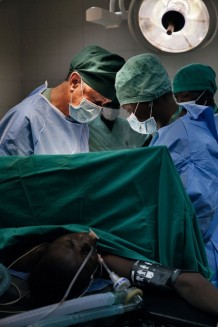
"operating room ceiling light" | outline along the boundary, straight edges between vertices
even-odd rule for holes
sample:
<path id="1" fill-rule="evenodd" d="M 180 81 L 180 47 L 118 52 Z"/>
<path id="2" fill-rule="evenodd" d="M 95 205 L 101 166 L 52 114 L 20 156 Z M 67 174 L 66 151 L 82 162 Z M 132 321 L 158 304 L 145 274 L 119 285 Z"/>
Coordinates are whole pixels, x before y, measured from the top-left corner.
<path id="1" fill-rule="evenodd" d="M 99 24 L 107 28 L 118 28 L 123 20 L 128 20 L 129 29 L 133 37 L 144 46 L 154 51 L 159 51 L 171 53 L 180 53 L 190 51 L 207 46 L 214 38 L 217 32 L 218 20 L 217 10 L 218 4 L 214 5 L 217 0 L 128 0 L 128 10 L 126 10 L 125 4 L 125 0 L 109 0 L 109 10 L 97 7 L 92 7 L 86 10 L 86 21 Z M 119 11 L 115 11 L 115 7 L 119 7 Z"/>
<path id="2" fill-rule="evenodd" d="M 109 5 L 109 10 L 103 8 L 97 7 L 92 7 L 87 9 L 86 12 L 86 21 L 102 25 L 107 28 L 115 28 L 119 27 L 122 21 L 127 19 L 127 12 L 125 6 L 125 0 L 119 0 L 118 4 L 119 8 L 119 11 L 115 11 L 116 4 L 117 0 L 110 0 Z"/>
<path id="3" fill-rule="evenodd" d="M 215 6 L 212 0 L 203 1 L 201 0 L 132 0 L 129 7 L 128 14 L 128 20 L 130 31 L 135 38 L 141 43 L 147 47 L 157 50 L 172 53 L 180 53 L 190 51 L 196 48 L 205 46 L 209 44 L 217 32 L 217 14 Z"/>

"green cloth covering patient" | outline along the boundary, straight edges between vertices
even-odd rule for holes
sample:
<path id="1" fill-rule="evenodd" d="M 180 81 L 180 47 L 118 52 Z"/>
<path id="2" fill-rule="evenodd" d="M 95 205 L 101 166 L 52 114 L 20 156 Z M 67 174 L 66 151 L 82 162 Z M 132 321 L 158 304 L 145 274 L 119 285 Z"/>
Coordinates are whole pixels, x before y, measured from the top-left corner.
<path id="1" fill-rule="evenodd" d="M 67 232 L 79 232 L 93 229 L 100 238 L 97 244 L 112 254 L 132 259 L 156 261 L 168 266 L 190 270 L 199 271 L 208 279 L 212 276 L 208 267 L 204 247 L 197 223 L 193 207 L 186 193 L 166 147 L 161 146 L 131 150 L 122 150 L 115 152 L 84 153 L 73 155 L 50 155 L 22 157 L 14 156 L 7 156 L 1 157 L 0 164 L 0 262 L 4 262 L 4 258 L 13 256 L 14 249 L 35 245 L 45 241 L 47 242 Z"/>

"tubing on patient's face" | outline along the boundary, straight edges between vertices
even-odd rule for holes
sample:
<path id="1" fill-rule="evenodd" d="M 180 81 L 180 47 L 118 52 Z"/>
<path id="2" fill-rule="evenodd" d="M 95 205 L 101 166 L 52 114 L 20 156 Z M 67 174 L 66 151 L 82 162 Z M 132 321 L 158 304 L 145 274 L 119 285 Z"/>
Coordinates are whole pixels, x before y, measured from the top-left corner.
<path id="1" fill-rule="evenodd" d="M 46 305 L 51 303 L 55 303 L 60 301 L 64 295 L 73 278 L 93 246 L 94 249 L 90 257 L 78 277 L 69 294 L 68 298 L 77 297 L 86 290 L 90 283 L 91 277 L 98 265 L 98 259 L 96 249 L 96 238 L 95 238 L 87 233 L 72 233 L 63 236 L 57 239 L 49 246 L 31 274 L 29 280 L 30 289 L 35 299 L 41 304 Z"/>

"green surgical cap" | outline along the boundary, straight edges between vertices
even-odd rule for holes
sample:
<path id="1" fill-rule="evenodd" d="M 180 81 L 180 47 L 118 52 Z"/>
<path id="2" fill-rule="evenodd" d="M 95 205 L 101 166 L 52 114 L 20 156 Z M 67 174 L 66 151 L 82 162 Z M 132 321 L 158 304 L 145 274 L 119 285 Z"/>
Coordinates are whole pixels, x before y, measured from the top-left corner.
<path id="1" fill-rule="evenodd" d="M 215 78 L 216 80 L 216 74 L 214 70 L 209 66 L 201 64 L 190 64 L 186 66 L 185 66 L 178 70 L 174 78 L 173 83 L 173 93 L 176 93 L 190 91 L 198 91 L 209 90 L 214 95 L 217 89 Z"/>
<path id="2" fill-rule="evenodd" d="M 70 72 L 77 71 L 81 76 L 84 81 L 88 85 L 103 96 L 109 99 L 113 99 L 115 95 L 115 77 L 118 70 L 122 67 L 125 62 L 123 58 L 116 54 L 110 52 L 98 46 L 94 45 L 90 45 L 81 50 L 80 52 L 75 55 L 70 64 Z"/>
<path id="3" fill-rule="evenodd" d="M 115 84 L 116 91 L 116 95 L 121 105 L 125 104 L 143 102 L 151 101 L 167 93 L 171 92 L 171 84 L 170 79 L 165 69 L 157 56 L 149 53 L 134 56 L 127 61 L 117 74 Z"/>

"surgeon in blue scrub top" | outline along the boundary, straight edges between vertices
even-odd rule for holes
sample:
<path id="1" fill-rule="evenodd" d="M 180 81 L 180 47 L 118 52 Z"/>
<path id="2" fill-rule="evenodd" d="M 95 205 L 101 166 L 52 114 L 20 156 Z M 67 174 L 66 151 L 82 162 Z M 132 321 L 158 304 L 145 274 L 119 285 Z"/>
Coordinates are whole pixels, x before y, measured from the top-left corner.
<path id="1" fill-rule="evenodd" d="M 193 63 L 182 67 L 177 71 L 173 79 L 172 86 L 172 90 L 177 103 L 182 104 L 194 103 L 200 105 L 205 105 L 209 106 L 213 108 L 216 127 L 218 132 L 218 107 L 214 99 L 215 93 L 217 92 L 216 77 L 216 73 L 212 67 L 207 65 L 197 63 Z"/>
<path id="2" fill-rule="evenodd" d="M 218 108 L 215 102 L 214 97 L 217 90 L 216 79 L 216 73 L 213 68 L 207 65 L 202 64 L 198 63 L 194 63 L 182 67 L 177 71 L 173 79 L 172 86 L 172 90 L 177 103 L 181 104 L 186 103 L 195 103 L 199 105 L 205 105 L 209 106 L 213 108 L 214 114 L 217 114 Z"/>
<path id="3" fill-rule="evenodd" d="M 89 151 L 88 140 L 89 137 L 88 122 L 96 118 L 101 112 L 102 106 L 110 102 L 115 97 L 115 90 L 114 85 L 116 72 L 120 69 L 125 62 L 123 58 L 98 46 L 90 45 L 83 49 L 72 59 L 66 79 L 60 84 L 53 88 L 48 87 L 47 83 L 39 87 L 31 93 L 27 98 L 7 112 L 0 123 L 0 155 L 15 155 L 26 156 L 36 154 L 71 154 Z"/>
<path id="4" fill-rule="evenodd" d="M 153 54 L 146 53 L 132 57 L 128 60 L 117 74 L 115 84 L 117 97 L 121 105 L 130 115 L 127 119 L 130 125 L 134 130 L 144 134 L 151 134 L 154 136 L 149 146 L 158 146 L 163 145 L 167 146 L 186 190 L 190 198 L 195 209 L 199 225 L 203 238 L 210 268 L 214 271 L 214 275 L 211 281 L 218 288 L 218 137 L 215 125 L 213 108 L 205 105 L 188 104 L 178 105 L 175 101 L 172 92 L 171 83 L 168 75 L 161 63 L 158 57 Z"/>

